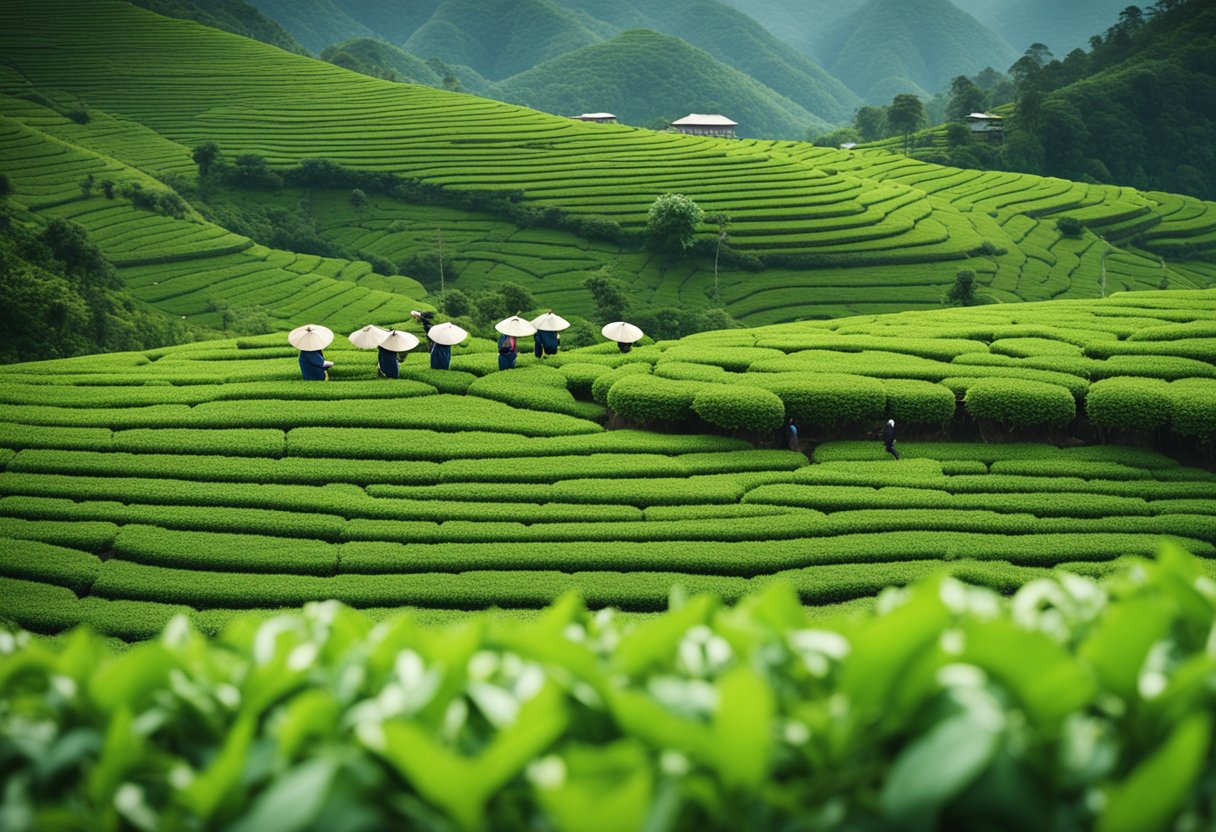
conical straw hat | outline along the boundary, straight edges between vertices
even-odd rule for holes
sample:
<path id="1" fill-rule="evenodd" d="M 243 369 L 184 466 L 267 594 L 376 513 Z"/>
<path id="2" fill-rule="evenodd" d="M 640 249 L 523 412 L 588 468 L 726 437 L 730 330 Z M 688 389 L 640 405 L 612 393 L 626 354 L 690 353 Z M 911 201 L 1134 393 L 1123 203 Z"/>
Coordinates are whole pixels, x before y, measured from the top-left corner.
<path id="1" fill-rule="evenodd" d="M 458 326 L 450 322 L 446 322 L 432 326 L 428 334 L 429 339 L 435 343 L 443 345 L 453 345 L 458 344 L 466 338 L 468 333 Z"/>
<path id="2" fill-rule="evenodd" d="M 517 337 L 523 337 L 532 335 L 536 332 L 536 328 L 532 324 L 518 316 L 512 316 L 494 325 L 496 330 L 505 335 Z"/>
<path id="3" fill-rule="evenodd" d="M 636 326 L 626 322 L 618 321 L 604 326 L 601 331 L 603 336 L 611 340 L 623 343 L 632 343 L 641 340 L 644 336 L 642 330 Z"/>
<path id="4" fill-rule="evenodd" d="M 413 349 L 419 345 L 419 339 L 411 333 L 396 330 L 392 330 L 385 335 L 380 341 L 378 346 L 394 352 L 405 352 Z"/>
<path id="5" fill-rule="evenodd" d="M 355 346 L 361 349 L 375 349 L 379 343 L 389 332 L 376 326 L 372 325 L 368 325 L 349 335 L 350 342 Z"/>
<path id="6" fill-rule="evenodd" d="M 550 311 L 549 311 L 532 320 L 531 323 L 537 330 L 550 331 L 561 331 L 570 327 L 570 323 L 566 320 Z"/>
<path id="7" fill-rule="evenodd" d="M 289 333 L 288 338 L 291 345 L 302 351 L 312 351 L 321 350 L 330 345 L 334 338 L 333 331 L 323 326 L 311 324 L 294 329 Z"/>

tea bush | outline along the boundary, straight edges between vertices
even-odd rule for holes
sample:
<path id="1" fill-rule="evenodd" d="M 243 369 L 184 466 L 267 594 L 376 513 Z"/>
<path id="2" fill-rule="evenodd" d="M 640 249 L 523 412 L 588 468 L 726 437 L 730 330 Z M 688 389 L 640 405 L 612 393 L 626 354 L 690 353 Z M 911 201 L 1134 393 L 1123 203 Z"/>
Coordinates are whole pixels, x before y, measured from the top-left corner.
<path id="1" fill-rule="evenodd" d="M 1058 427 L 1068 424 L 1076 416 L 1076 403 L 1071 393 L 1065 388 L 1051 384 L 1015 379 L 981 378 L 969 386 L 964 398 L 964 404 L 968 414 L 974 418 L 989 419 L 1016 428 L 1043 427 Z"/>
<path id="2" fill-rule="evenodd" d="M 828 813 L 849 828 L 984 827 L 1052 828 L 1065 822 L 1115 832 L 1176 827 L 1207 828 L 1216 821 L 1205 787 L 1213 775 L 1207 636 L 1216 622 L 1216 604 L 1200 561 L 1169 548 L 1155 561 L 1137 561 L 1105 582 L 1000 563 L 957 564 L 951 571 L 977 584 L 1018 589 L 1012 600 L 951 578 L 926 578 L 935 561 L 910 561 L 879 573 L 858 565 L 787 571 L 782 582 L 745 597 L 746 579 L 700 578 L 688 584 L 741 600 L 732 610 L 707 595 L 692 595 L 653 619 L 631 624 L 567 595 L 527 622 L 487 618 L 439 629 L 399 615 L 380 623 L 331 601 L 267 621 L 230 616 L 221 641 L 210 642 L 181 616 L 168 621 L 161 637 L 121 651 L 83 629 L 53 642 L 6 633 L 0 658 L 0 736 L 16 736 L 35 718 L 42 730 L 9 745 L 6 817 L 28 817 L 29 825 L 266 828 L 356 815 L 379 827 L 435 823 L 470 831 L 522 816 L 555 829 L 579 829 L 610 804 L 613 823 L 636 829 L 659 815 L 675 828 L 713 828 L 725 817 L 748 818 L 756 828 L 779 828 Z M 138 633 L 184 608 L 76 598 L 66 589 L 2 577 L 0 590 L 41 625 L 83 616 Z M 841 600 L 919 579 L 913 588 L 887 591 L 876 608 L 851 619 L 811 618 L 801 602 Z M 511 583 L 498 590 L 518 602 L 568 583 L 558 573 L 543 573 L 529 586 Z M 370 600 L 408 585 L 376 576 L 346 584 Z M 442 591 L 446 576 L 413 575 L 406 597 Z M 614 578 L 623 593 L 645 598 L 651 578 Z M 599 593 L 604 573 L 583 573 L 589 598 Z M 502 578 L 500 573 L 478 573 L 472 595 Z M 1087 753 L 1077 753 L 1077 721 L 1088 725 Z M 168 586 L 178 586 L 172 570 L 152 570 Z M 1152 688 L 1143 683 L 1146 664 L 1158 675 Z M 828 576 L 826 596 L 813 577 Z"/>
<path id="3" fill-rule="evenodd" d="M 1172 405 L 1170 386 L 1167 382 L 1157 379 L 1120 377 L 1101 380 L 1091 385 L 1085 400 L 1086 415 L 1095 426 L 1109 429 L 1151 431 L 1165 426 L 1170 420 Z"/>
<path id="4" fill-rule="evenodd" d="M 700 417 L 711 424 L 729 430 L 744 430 L 756 432 L 772 431 L 784 422 L 785 410 L 783 402 L 776 394 L 760 388 L 737 385 L 708 388 L 697 393 L 692 401 L 692 409 Z"/>

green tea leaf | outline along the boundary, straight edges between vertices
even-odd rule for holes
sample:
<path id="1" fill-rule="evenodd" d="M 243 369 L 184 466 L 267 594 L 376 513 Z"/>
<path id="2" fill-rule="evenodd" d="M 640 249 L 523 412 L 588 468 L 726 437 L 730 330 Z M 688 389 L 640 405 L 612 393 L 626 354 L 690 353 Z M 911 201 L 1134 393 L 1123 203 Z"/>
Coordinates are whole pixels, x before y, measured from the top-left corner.
<path id="1" fill-rule="evenodd" d="M 1098 832 L 1151 832 L 1165 829 L 1183 805 L 1201 770 L 1211 744 L 1212 720 L 1208 714 L 1200 713 L 1191 716 L 1177 726 L 1159 750 L 1143 762 L 1121 783 L 1113 790 L 1098 823 Z"/>

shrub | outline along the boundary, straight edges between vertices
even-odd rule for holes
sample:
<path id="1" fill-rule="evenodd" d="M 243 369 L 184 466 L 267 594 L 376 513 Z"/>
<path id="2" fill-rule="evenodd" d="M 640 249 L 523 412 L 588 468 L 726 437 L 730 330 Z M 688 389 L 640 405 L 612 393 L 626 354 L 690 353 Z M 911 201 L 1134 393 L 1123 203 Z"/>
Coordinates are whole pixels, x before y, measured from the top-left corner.
<path id="1" fill-rule="evenodd" d="M 1216 381 L 1204 379 L 1188 379 L 1172 382 L 1169 386 L 1169 393 L 1171 400 L 1171 426 L 1173 431 L 1183 436 L 1205 438 L 1209 439 L 1216 435 Z"/>
<path id="2" fill-rule="evenodd" d="M 7 638 L 4 727 L 11 732 L 37 723 L 42 742 L 14 742 L 6 764 L 30 814 L 69 828 L 94 828 L 97 817 L 134 806 L 148 827 L 270 828 L 288 814 L 302 828 L 321 826 L 336 806 L 358 814 L 370 828 L 416 827 L 420 813 L 434 828 L 479 829 L 522 816 L 539 828 L 582 828 L 568 821 L 601 811 L 604 789 L 613 789 L 615 825 L 636 829 L 661 812 L 679 829 L 710 826 L 704 806 L 789 829 L 825 810 L 846 829 L 931 827 L 941 817 L 954 829 L 986 828 L 995 816 L 1019 818 L 1018 828 L 1049 828 L 1053 817 L 1071 817 L 1079 829 L 1212 827 L 1215 814 L 1204 789 L 1212 777 L 1210 702 L 1200 683 L 1216 609 L 1201 590 L 1204 565 L 1177 549 L 1123 565 L 1118 579 L 1108 584 L 995 561 L 952 564 L 957 576 L 1008 592 L 1028 580 L 1013 599 L 942 577 L 926 550 L 988 555 L 990 545 L 1019 563 L 1039 563 L 1034 536 L 895 533 L 847 536 L 850 563 L 792 566 L 777 587 L 770 580 L 658 571 L 646 574 L 474 571 L 461 575 L 225 576 L 107 561 L 97 584 L 115 597 L 141 598 L 154 585 L 200 608 L 221 596 L 251 608 L 329 596 L 376 607 L 400 603 L 475 607 L 505 596 L 508 606 L 535 607 L 580 588 L 525 622 L 483 617 L 460 629 L 426 627 L 407 614 L 386 620 L 328 603 L 267 622 L 237 618 L 211 643 L 182 618 L 146 644 L 121 649 L 87 630 L 54 640 Z M 49 631 L 82 606 L 93 621 L 141 631 L 180 608 L 77 598 L 65 589 L 0 578 L 19 619 Z M 1079 552 L 1069 569 L 1108 573 L 1111 550 L 1144 551 L 1149 535 L 1051 535 Z M 924 579 L 843 623 L 812 617 L 802 603 L 843 601 Z M 653 618 L 632 620 L 587 609 L 607 602 L 657 613 L 678 581 L 694 596 Z M 1163 710 L 1138 680 L 1157 654 L 1171 658 L 1160 670 L 1171 707 Z M 1076 750 L 1078 723 L 1100 739 L 1109 767 Z M 666 803 L 663 786 L 700 799 Z M 824 790 L 777 789 L 772 785 L 809 782 Z M 728 612 L 720 598 L 737 598 L 758 589 Z M 948 771 L 931 761 L 966 761 Z M 993 781 L 1017 786 L 993 792 Z"/>
<path id="3" fill-rule="evenodd" d="M 1080 220 L 1074 217 L 1065 216 L 1058 219 L 1055 224 L 1062 236 L 1072 238 L 1080 238 L 1084 232 L 1085 226 Z"/>
<path id="4" fill-rule="evenodd" d="M 596 377 L 591 386 L 593 400 L 600 404 L 607 404 L 609 391 L 616 382 L 628 376 L 640 374 L 649 374 L 651 370 L 650 363 L 632 362 L 615 368 Z"/>
<path id="5" fill-rule="evenodd" d="M 1101 380 L 1091 384 L 1085 402 L 1086 413 L 1091 423 L 1098 427 L 1120 430 L 1152 431 L 1164 426 L 1169 422 L 1172 406 L 1169 383 L 1158 379 L 1121 377 Z"/>
<path id="6" fill-rule="evenodd" d="M 887 399 L 887 415 L 899 422 L 918 424 L 941 424 L 953 418 L 956 408 L 956 398 L 954 392 L 942 385 L 921 380 L 883 380 L 883 385 Z"/>
<path id="7" fill-rule="evenodd" d="M 741 386 L 717 386 L 706 389 L 696 394 L 692 402 L 692 408 L 700 417 L 709 423 L 728 430 L 745 430 L 757 432 L 771 431 L 780 426 L 784 420 L 785 408 L 781 399 L 772 392 L 760 388 Z"/>
<path id="8" fill-rule="evenodd" d="M 787 415 L 802 429 L 833 429 L 839 425 L 853 423 L 872 423 L 882 419 L 886 406 L 886 394 L 882 382 L 870 377 L 820 374 L 810 374 L 800 377 L 785 375 L 771 375 L 756 373 L 749 381 L 773 392 L 783 401 Z"/>
<path id="9" fill-rule="evenodd" d="M 586 399 L 592 397 L 592 386 L 596 379 L 610 371 L 609 367 L 603 365 L 587 363 L 570 363 L 561 365 L 560 370 L 566 378 L 567 388 L 577 398 Z"/>
<path id="10" fill-rule="evenodd" d="M 679 423 L 687 420 L 692 414 L 692 401 L 705 386 L 694 382 L 680 382 L 661 378 L 647 374 L 632 374 L 613 384 L 608 394 L 607 404 L 615 413 L 628 420 L 643 423 L 650 422 Z"/>
<path id="11" fill-rule="evenodd" d="M 1064 426 L 1076 416 L 1076 402 L 1069 390 L 1061 386 L 1039 382 L 997 378 L 981 378 L 968 387 L 964 400 L 965 409 L 973 418 L 988 419 L 1017 428 Z"/>

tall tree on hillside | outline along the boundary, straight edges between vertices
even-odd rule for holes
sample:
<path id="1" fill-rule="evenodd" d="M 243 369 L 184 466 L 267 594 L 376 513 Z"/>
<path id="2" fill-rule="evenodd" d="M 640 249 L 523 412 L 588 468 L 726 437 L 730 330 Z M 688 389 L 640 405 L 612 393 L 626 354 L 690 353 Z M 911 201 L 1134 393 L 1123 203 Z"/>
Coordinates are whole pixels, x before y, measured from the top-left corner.
<path id="1" fill-rule="evenodd" d="M 647 231 L 648 239 L 653 246 L 662 250 L 683 252 L 691 246 L 696 229 L 704 217 L 704 211 L 689 197 L 681 194 L 667 193 L 656 198 L 649 209 Z"/>
<path id="2" fill-rule="evenodd" d="M 961 75 L 954 78 L 951 83 L 951 94 L 947 109 L 947 118 L 951 121 L 961 121 L 970 113 L 979 111 L 984 107 L 985 99 L 984 91 L 968 77 Z"/>
<path id="3" fill-rule="evenodd" d="M 890 128 L 904 137 L 903 147 L 905 153 L 909 152 L 911 141 L 911 134 L 925 123 L 926 116 L 923 103 L 917 96 L 910 94 L 900 94 L 895 97 L 887 109 L 886 118 Z"/>
<path id="4" fill-rule="evenodd" d="M 206 178 L 215 164 L 220 158 L 221 154 L 219 146 L 213 141 L 206 141 L 194 147 L 192 154 L 193 161 L 197 164 L 200 178 Z"/>
<path id="5" fill-rule="evenodd" d="M 1047 45 L 1040 43 L 1033 43 L 1026 51 L 1023 56 L 1010 67 L 1009 73 L 1014 79 L 1019 96 L 1036 88 L 1043 68 L 1054 57 Z"/>
<path id="6" fill-rule="evenodd" d="M 863 142 L 872 142 L 882 138 L 886 121 L 886 115 L 882 107 L 866 105 L 857 110 L 854 117 L 853 124 Z"/>

